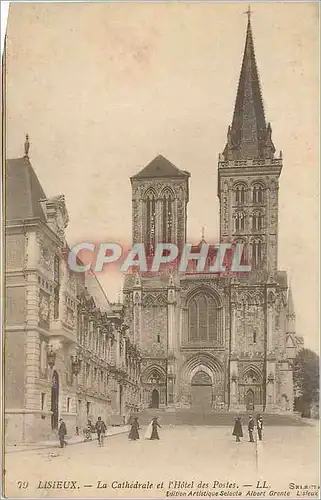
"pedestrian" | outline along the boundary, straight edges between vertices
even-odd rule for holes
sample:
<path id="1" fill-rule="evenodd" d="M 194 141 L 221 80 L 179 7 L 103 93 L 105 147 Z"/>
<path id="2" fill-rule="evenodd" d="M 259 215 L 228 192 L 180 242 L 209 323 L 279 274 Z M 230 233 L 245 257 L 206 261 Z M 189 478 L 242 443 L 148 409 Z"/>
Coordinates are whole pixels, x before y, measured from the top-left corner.
<path id="1" fill-rule="evenodd" d="M 103 422 L 100 416 L 99 416 L 97 421 L 95 425 L 95 431 L 97 432 L 98 444 L 99 446 L 103 446 L 103 441 L 105 434 L 107 430 L 107 427 L 104 421 Z"/>
<path id="2" fill-rule="evenodd" d="M 236 437 L 236 442 L 240 442 L 240 437 L 243 437 L 243 433 L 241 419 L 240 417 L 237 417 L 235 421 L 232 435 Z"/>
<path id="3" fill-rule="evenodd" d="M 135 417 L 131 424 L 131 429 L 128 437 L 129 437 L 130 440 L 137 440 L 140 438 L 138 430 L 140 429 L 138 419 L 139 418 Z"/>
<path id="4" fill-rule="evenodd" d="M 254 419 L 252 415 L 250 415 L 249 418 L 248 426 L 249 440 L 250 442 L 254 442 L 253 434 L 254 428 Z"/>
<path id="5" fill-rule="evenodd" d="M 257 429 L 259 441 L 262 441 L 263 422 L 263 416 L 262 418 L 261 414 L 258 414 L 257 419 Z"/>
<path id="6" fill-rule="evenodd" d="M 62 418 L 61 417 L 59 421 L 60 423 L 58 431 L 60 446 L 62 448 L 67 445 L 67 442 L 65 441 L 65 437 L 67 434 L 67 430 L 66 425 Z"/>
<path id="7" fill-rule="evenodd" d="M 90 430 L 91 434 L 93 432 L 95 432 L 95 428 L 91 421 L 91 420 L 88 419 L 87 425 L 89 430 Z"/>
<path id="8" fill-rule="evenodd" d="M 151 440 L 155 440 L 155 439 L 159 440 L 158 430 L 158 426 L 160 428 L 162 427 L 159 425 L 157 417 L 154 417 L 152 421 L 152 433 L 150 439 Z"/>
<path id="9" fill-rule="evenodd" d="M 148 439 L 148 441 L 151 437 L 153 428 L 152 426 L 153 422 L 153 418 L 149 423 L 147 428 L 145 432 L 144 439 Z"/>

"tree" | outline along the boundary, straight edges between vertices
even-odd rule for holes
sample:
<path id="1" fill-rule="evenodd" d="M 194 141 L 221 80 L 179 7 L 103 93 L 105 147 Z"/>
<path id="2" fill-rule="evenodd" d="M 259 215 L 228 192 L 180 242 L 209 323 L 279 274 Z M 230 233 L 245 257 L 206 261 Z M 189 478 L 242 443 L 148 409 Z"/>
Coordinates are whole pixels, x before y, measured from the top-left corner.
<path id="1" fill-rule="evenodd" d="M 311 405 L 319 403 L 319 356 L 313 351 L 309 349 L 301 349 L 294 360 L 293 365 L 293 379 L 296 398 L 295 404 L 296 410 L 301 412 L 303 416 L 310 416 Z"/>

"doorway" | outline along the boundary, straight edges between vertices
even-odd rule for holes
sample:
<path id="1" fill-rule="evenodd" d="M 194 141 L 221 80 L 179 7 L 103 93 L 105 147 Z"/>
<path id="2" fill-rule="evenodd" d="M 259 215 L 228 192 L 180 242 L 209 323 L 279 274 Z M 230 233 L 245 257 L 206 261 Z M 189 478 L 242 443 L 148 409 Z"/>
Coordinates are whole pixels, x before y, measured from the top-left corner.
<path id="1" fill-rule="evenodd" d="M 154 389 L 152 392 L 152 396 L 151 407 L 154 408 L 159 408 L 159 393 L 157 389 Z"/>
<path id="2" fill-rule="evenodd" d="M 53 374 L 52 379 L 51 400 L 51 409 L 52 413 L 51 418 L 51 422 L 52 430 L 54 430 L 58 429 L 59 404 L 59 379 L 58 375 L 56 371 L 54 371 Z"/>
<path id="3" fill-rule="evenodd" d="M 213 392 L 212 387 L 212 381 L 210 377 L 207 373 L 203 371 L 199 371 L 193 376 L 191 383 L 191 405 L 194 410 L 198 412 L 201 411 L 202 413 L 207 412 L 212 410 L 212 396 Z"/>
<path id="4" fill-rule="evenodd" d="M 249 411 L 253 411 L 254 409 L 254 393 L 250 388 L 246 393 L 245 400 L 246 406 L 246 410 Z"/>

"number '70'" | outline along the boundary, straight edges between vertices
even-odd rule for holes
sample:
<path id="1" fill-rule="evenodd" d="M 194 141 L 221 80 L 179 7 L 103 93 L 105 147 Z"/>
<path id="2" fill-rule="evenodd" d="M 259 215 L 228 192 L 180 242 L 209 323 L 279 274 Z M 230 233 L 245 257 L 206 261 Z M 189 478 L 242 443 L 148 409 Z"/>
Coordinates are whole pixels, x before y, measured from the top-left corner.
<path id="1" fill-rule="evenodd" d="M 18 488 L 20 489 L 24 489 L 28 488 L 28 482 L 26 481 L 17 481 Z"/>

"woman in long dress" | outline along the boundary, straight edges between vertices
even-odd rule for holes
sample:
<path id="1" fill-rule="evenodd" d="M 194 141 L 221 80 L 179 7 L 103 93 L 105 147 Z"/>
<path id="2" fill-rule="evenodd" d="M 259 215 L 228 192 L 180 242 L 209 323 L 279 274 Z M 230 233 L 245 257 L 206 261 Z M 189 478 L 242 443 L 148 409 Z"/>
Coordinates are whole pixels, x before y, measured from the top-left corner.
<path id="1" fill-rule="evenodd" d="M 243 433 L 241 419 L 240 417 L 237 417 L 235 421 L 235 422 L 232 435 L 236 437 L 236 442 L 240 442 L 240 437 L 243 437 Z"/>
<path id="2" fill-rule="evenodd" d="M 155 439 L 159 440 L 158 430 L 158 426 L 159 428 L 161 427 L 158 422 L 157 417 L 154 417 L 151 423 L 152 427 L 152 431 L 151 435 L 150 440 L 155 440 Z"/>
<path id="3" fill-rule="evenodd" d="M 148 441 L 151 437 L 152 433 L 152 426 L 153 420 L 151 420 L 147 427 L 146 431 L 145 432 L 144 439 L 148 439 Z"/>
<path id="4" fill-rule="evenodd" d="M 131 429 L 128 437 L 129 437 L 130 440 L 137 440 L 141 437 L 139 437 L 139 432 L 138 432 L 140 428 L 139 426 L 138 419 L 139 418 L 135 417 L 131 424 Z"/>

